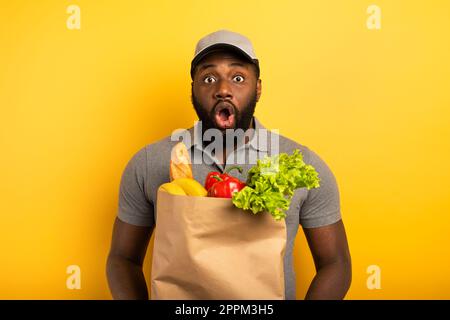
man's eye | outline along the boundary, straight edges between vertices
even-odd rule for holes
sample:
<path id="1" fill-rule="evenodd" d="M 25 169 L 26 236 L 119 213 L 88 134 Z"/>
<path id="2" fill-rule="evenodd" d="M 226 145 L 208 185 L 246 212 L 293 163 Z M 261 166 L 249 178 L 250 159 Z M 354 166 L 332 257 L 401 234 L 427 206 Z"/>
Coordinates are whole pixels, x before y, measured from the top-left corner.
<path id="1" fill-rule="evenodd" d="M 209 76 L 207 76 L 204 80 L 205 83 L 212 83 L 216 81 L 213 77 Z"/>
<path id="2" fill-rule="evenodd" d="M 244 80 L 244 78 L 242 76 L 238 75 L 233 78 L 233 79 L 238 82 L 243 82 Z"/>

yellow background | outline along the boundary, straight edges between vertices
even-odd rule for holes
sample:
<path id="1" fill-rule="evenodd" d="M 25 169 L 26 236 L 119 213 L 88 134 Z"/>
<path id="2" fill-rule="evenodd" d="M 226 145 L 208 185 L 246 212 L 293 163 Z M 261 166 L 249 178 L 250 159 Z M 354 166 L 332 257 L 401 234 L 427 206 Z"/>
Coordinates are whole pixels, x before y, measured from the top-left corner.
<path id="1" fill-rule="evenodd" d="M 353 261 L 353 281 L 347 299 L 450 299 L 450 293 L 450 197 L 450 110 L 450 1 L 131 1 L 78 1 L 0 1 L 0 9 L 0 249 L 0 299 L 109 299 L 105 268 L 113 221 L 116 215 L 120 177 L 127 162 L 135 152 L 145 145 L 170 134 L 174 128 L 191 126 L 196 117 L 190 101 L 189 65 L 196 41 L 208 33 L 224 28 L 243 33 L 250 38 L 260 59 L 263 94 L 255 112 L 261 122 L 317 152 L 333 170 L 340 188 L 342 212 L 347 230 Z M 295 257 L 298 298 L 302 299 L 314 274 L 313 264 L 303 233 L 299 228 Z M 77 264 L 81 269 L 81 290 L 66 289 L 66 267 Z M 81 30 L 69 30 L 66 26 L 67 6 L 77 4 L 81 10 Z M 381 30 L 368 30 L 366 8 L 372 4 L 381 7 Z M 381 267 L 381 290 L 369 290 L 366 285 L 370 264 Z M 148 281 L 151 257 L 150 250 L 144 265 Z"/>

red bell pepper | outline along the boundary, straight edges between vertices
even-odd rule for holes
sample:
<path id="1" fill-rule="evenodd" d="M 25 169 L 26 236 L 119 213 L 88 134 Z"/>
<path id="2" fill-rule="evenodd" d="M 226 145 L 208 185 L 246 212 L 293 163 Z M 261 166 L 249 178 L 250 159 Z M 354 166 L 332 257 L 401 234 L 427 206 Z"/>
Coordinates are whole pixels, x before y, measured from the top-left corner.
<path id="1" fill-rule="evenodd" d="M 223 174 L 219 172 L 216 171 L 208 173 L 208 174 L 205 180 L 205 189 L 208 190 L 217 182 L 221 180 L 226 180 L 231 177 L 228 173 L 233 170 L 237 169 L 241 174 L 243 169 L 239 166 L 232 166 L 227 169 Z M 219 177 L 221 179 L 216 179 L 215 177 Z"/>
<path id="2" fill-rule="evenodd" d="M 229 168 L 222 174 L 218 172 L 210 172 L 207 176 L 205 182 L 205 187 L 208 191 L 208 196 L 213 197 L 227 198 L 231 198 L 234 192 L 238 192 L 246 186 L 246 184 L 238 179 L 227 174 L 232 170 L 237 169 L 242 173 L 242 168 L 238 166 L 234 166 Z"/>
<path id="3" fill-rule="evenodd" d="M 204 185 L 206 190 L 209 190 L 214 184 L 220 180 L 224 180 L 223 174 L 219 172 L 215 171 L 208 173 L 208 174 L 205 180 L 205 185 Z M 219 177 L 221 179 L 216 179 L 215 177 Z"/>

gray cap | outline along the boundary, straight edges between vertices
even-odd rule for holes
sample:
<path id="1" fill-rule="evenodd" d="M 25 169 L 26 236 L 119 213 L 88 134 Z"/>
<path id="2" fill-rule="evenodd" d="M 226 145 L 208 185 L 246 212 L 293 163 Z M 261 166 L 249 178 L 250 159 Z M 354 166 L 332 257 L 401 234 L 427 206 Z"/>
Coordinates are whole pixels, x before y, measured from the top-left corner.
<path id="1" fill-rule="evenodd" d="M 195 67 L 207 54 L 219 49 L 228 49 L 237 52 L 250 62 L 256 65 L 257 69 L 257 77 L 259 77 L 259 62 L 255 54 L 251 41 L 246 37 L 238 33 L 227 30 L 220 30 L 205 36 L 199 40 L 196 46 L 194 57 L 191 63 L 191 77 L 193 80 Z"/>

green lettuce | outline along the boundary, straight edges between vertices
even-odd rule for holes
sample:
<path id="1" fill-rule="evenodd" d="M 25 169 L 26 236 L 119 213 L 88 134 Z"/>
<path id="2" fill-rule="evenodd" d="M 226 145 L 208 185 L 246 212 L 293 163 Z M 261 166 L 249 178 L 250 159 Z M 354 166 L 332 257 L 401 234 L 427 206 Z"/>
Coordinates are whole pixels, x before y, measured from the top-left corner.
<path id="1" fill-rule="evenodd" d="M 257 164 L 249 170 L 246 182 L 246 187 L 232 195 L 232 203 L 237 207 L 246 210 L 251 210 L 255 215 L 267 210 L 276 220 L 280 220 L 286 217 L 286 212 L 289 208 L 292 197 L 296 189 L 304 187 L 308 189 L 316 188 L 320 187 L 318 174 L 314 167 L 304 163 L 302 153 L 296 148 L 291 155 L 284 153 L 278 154 L 271 157 L 266 156 L 262 159 L 257 160 Z"/>

